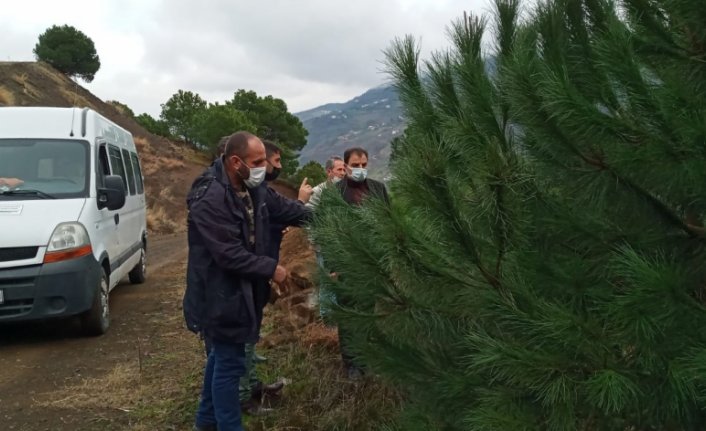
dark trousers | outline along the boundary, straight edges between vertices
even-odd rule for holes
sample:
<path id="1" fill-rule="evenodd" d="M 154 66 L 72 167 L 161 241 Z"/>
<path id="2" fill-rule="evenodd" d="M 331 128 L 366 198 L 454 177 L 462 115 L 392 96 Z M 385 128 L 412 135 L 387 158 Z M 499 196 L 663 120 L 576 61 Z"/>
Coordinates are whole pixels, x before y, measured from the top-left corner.
<path id="1" fill-rule="evenodd" d="M 256 370 L 256 365 L 254 361 L 255 345 L 247 343 L 244 345 L 245 353 L 245 370 L 244 378 L 240 379 L 239 384 L 239 398 L 241 402 L 249 401 L 252 396 L 253 389 L 259 381 Z M 212 341 L 207 337 L 204 339 L 206 356 L 208 357 L 213 345 Z"/>
<path id="2" fill-rule="evenodd" d="M 241 420 L 240 404 L 238 400 L 238 383 L 246 373 L 244 343 L 226 343 L 211 339 L 209 352 L 204 374 L 204 382 L 199 406 L 196 417 L 196 424 L 202 427 L 217 424 L 219 431 L 244 431 Z"/>

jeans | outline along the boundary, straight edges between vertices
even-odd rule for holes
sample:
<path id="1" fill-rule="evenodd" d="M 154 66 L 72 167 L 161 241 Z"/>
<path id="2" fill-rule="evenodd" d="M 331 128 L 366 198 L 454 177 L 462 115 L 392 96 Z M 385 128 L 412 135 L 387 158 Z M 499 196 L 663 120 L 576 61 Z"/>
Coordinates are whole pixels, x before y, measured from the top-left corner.
<path id="1" fill-rule="evenodd" d="M 217 424 L 219 431 L 244 431 L 241 420 L 240 404 L 238 400 L 238 382 L 246 373 L 244 343 L 228 343 L 212 340 L 205 369 L 203 387 L 200 402 L 196 416 L 196 424 L 201 427 Z"/>

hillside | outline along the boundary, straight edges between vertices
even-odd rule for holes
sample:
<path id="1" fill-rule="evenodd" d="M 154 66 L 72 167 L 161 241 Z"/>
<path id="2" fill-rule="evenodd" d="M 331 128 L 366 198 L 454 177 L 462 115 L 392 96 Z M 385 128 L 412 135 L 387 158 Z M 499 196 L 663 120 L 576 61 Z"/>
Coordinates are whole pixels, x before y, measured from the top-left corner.
<path id="1" fill-rule="evenodd" d="M 141 161 L 145 182 L 148 211 L 148 227 L 152 233 L 166 233 L 185 230 L 185 200 L 186 194 L 194 177 L 201 171 L 208 161 L 191 149 L 163 138 L 151 134 L 131 118 L 122 114 L 116 107 L 101 100 L 79 85 L 45 63 L 37 62 L 0 62 L 0 106 L 45 106 L 68 107 L 74 106 L 91 108 L 128 130 L 133 134 Z"/>
<path id="2" fill-rule="evenodd" d="M 387 165 L 390 153 L 390 142 L 404 131 L 405 125 L 400 102 L 396 90 L 390 86 L 382 86 L 370 90 L 348 102 L 328 104 L 296 114 L 309 132 L 308 143 L 301 152 L 300 164 L 313 160 L 323 163 L 330 155 L 342 155 L 345 149 L 354 146 L 359 146 L 369 150 L 371 161 L 371 176 L 384 177 L 388 171 Z"/>

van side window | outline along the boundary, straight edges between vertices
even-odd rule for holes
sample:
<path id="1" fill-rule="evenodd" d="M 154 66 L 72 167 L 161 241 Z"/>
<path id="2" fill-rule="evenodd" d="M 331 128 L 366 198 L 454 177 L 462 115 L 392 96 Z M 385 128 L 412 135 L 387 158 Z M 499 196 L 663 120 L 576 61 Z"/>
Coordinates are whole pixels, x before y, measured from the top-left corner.
<path id="1" fill-rule="evenodd" d="M 120 149 L 112 145 L 108 145 L 109 158 L 110 162 L 111 170 L 113 175 L 119 175 L 123 179 L 124 185 L 126 192 L 128 189 L 126 176 L 125 169 L 123 163 Z"/>
<path id="2" fill-rule="evenodd" d="M 122 149 L 123 160 L 125 165 L 127 182 L 128 182 L 129 192 L 130 195 L 135 195 L 135 180 L 132 163 L 131 164 L 130 153 L 126 149 Z"/>
<path id="3" fill-rule="evenodd" d="M 137 194 L 143 194 L 144 190 L 143 180 L 141 170 L 137 154 L 133 153 L 130 153 L 130 158 L 132 162 L 137 188 Z"/>
<path id="4" fill-rule="evenodd" d="M 98 174 L 96 179 L 97 181 L 97 187 L 100 188 L 104 186 L 104 177 L 110 174 L 110 170 L 109 161 L 105 145 L 100 145 L 98 153 Z"/>

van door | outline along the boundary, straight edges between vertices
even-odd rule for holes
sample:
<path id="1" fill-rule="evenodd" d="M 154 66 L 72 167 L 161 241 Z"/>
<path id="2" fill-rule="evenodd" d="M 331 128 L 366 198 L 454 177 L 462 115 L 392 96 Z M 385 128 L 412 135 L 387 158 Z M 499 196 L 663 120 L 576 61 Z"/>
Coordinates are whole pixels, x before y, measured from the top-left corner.
<path id="1" fill-rule="evenodd" d="M 114 212 L 114 217 L 117 229 L 117 233 L 119 246 L 119 251 L 115 258 L 111 258 L 111 272 L 115 274 L 116 281 L 111 278 L 111 285 L 124 277 L 132 267 L 128 265 L 134 263 L 135 259 L 131 259 L 139 250 L 139 242 L 135 237 L 139 236 L 136 232 L 136 220 L 135 213 L 138 199 L 135 193 L 135 187 L 134 178 L 129 178 L 124 159 L 122 150 L 118 147 L 112 144 L 108 144 L 107 147 L 111 171 L 113 175 L 117 175 L 122 178 L 126 194 L 125 205 L 120 209 Z M 129 158 L 127 163 L 130 163 Z"/>
<path id="2" fill-rule="evenodd" d="M 126 202 L 125 206 L 121 212 L 121 217 L 124 217 L 125 225 L 125 229 L 124 236 L 121 237 L 121 241 L 125 246 L 127 253 L 128 272 L 134 267 L 139 259 L 139 254 L 142 244 L 142 228 L 145 223 L 145 215 L 144 194 L 139 192 L 136 174 L 131 158 L 131 152 L 124 148 L 121 151 L 125 168 L 127 184 L 126 195 Z"/>
<path id="3" fill-rule="evenodd" d="M 105 247 L 111 266 L 111 274 L 113 270 L 115 262 L 120 253 L 120 238 L 118 234 L 119 230 L 119 216 L 118 211 L 112 211 L 105 208 L 98 210 L 97 233 L 97 238 L 93 238 L 95 242 L 100 243 Z M 96 184 L 99 189 L 104 187 L 104 177 L 112 173 L 107 147 L 104 141 L 97 144 L 97 163 Z M 115 285 L 120 280 L 115 280 L 111 275 L 110 280 L 111 287 Z"/>

